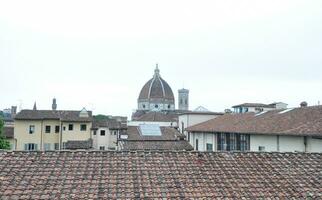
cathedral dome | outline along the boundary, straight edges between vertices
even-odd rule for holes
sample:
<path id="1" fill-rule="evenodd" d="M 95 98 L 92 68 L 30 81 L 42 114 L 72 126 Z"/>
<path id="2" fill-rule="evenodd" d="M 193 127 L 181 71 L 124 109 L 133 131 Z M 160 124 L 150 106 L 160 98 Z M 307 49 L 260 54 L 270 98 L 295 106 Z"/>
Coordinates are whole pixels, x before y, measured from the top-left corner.
<path id="1" fill-rule="evenodd" d="M 174 108 L 174 96 L 171 88 L 167 82 L 160 77 L 158 66 L 157 66 L 155 70 L 155 72 L 153 78 L 148 81 L 143 87 L 139 95 L 138 101 L 139 105 L 139 109 L 147 110 L 151 110 L 152 107 L 155 110 L 173 110 Z"/>

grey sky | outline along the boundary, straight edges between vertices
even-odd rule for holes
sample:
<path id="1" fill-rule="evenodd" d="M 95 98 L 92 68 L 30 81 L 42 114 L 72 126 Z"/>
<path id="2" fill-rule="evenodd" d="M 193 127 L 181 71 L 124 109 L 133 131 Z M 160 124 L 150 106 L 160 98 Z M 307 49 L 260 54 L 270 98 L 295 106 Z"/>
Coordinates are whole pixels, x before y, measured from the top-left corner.
<path id="1" fill-rule="evenodd" d="M 21 99 L 23 109 L 32 108 L 35 100 L 39 109 L 50 109 L 52 97 L 57 97 L 58 109 L 80 109 L 85 106 L 96 114 L 129 115 L 137 107 L 136 103 L 141 87 L 152 77 L 155 63 L 159 63 L 161 76 L 169 83 L 177 97 L 177 90 L 183 87 L 190 89 L 190 109 L 201 105 L 213 111 L 221 111 L 235 104 L 246 102 L 257 102 L 270 103 L 274 101 L 283 101 L 294 107 L 305 99 L 311 106 L 322 100 L 322 0 L 260 1 L 149 1 L 52 1 L 0 1 L 0 65 L 1 73 L 0 86 L 1 92 L 0 109 L 19 104 Z"/>

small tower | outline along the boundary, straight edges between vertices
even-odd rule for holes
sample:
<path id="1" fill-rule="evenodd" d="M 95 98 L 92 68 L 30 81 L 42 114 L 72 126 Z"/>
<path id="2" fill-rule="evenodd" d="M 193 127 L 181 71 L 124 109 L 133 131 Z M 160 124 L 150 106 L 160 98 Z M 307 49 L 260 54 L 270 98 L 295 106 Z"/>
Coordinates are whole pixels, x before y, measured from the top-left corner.
<path id="1" fill-rule="evenodd" d="M 37 110 L 36 102 L 34 102 L 33 110 Z"/>
<path id="2" fill-rule="evenodd" d="M 53 98 L 52 106 L 52 110 L 56 110 L 57 108 L 56 98 Z"/>
<path id="3" fill-rule="evenodd" d="M 178 100 L 179 107 L 178 105 L 179 110 L 189 110 L 189 90 L 187 89 L 183 89 L 185 88 L 178 90 L 178 96 L 179 102 Z"/>

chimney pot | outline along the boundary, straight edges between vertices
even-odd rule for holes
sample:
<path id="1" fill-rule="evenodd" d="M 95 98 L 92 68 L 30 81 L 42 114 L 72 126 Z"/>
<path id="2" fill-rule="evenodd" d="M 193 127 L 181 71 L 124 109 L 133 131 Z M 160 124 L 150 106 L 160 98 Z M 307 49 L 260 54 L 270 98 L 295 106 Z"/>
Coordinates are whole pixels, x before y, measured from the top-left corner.
<path id="1" fill-rule="evenodd" d="M 304 101 L 300 103 L 300 107 L 307 107 L 308 105 L 306 101 Z"/>

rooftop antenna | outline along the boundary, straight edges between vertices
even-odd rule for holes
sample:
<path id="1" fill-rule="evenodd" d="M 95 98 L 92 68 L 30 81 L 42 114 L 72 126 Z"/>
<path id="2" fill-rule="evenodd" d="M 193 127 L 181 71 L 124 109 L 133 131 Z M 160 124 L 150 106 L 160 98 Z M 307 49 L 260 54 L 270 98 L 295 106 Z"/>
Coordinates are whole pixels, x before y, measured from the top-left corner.
<path id="1" fill-rule="evenodd" d="M 19 113 L 22 109 L 22 100 L 20 99 L 18 100 L 19 104 Z"/>

